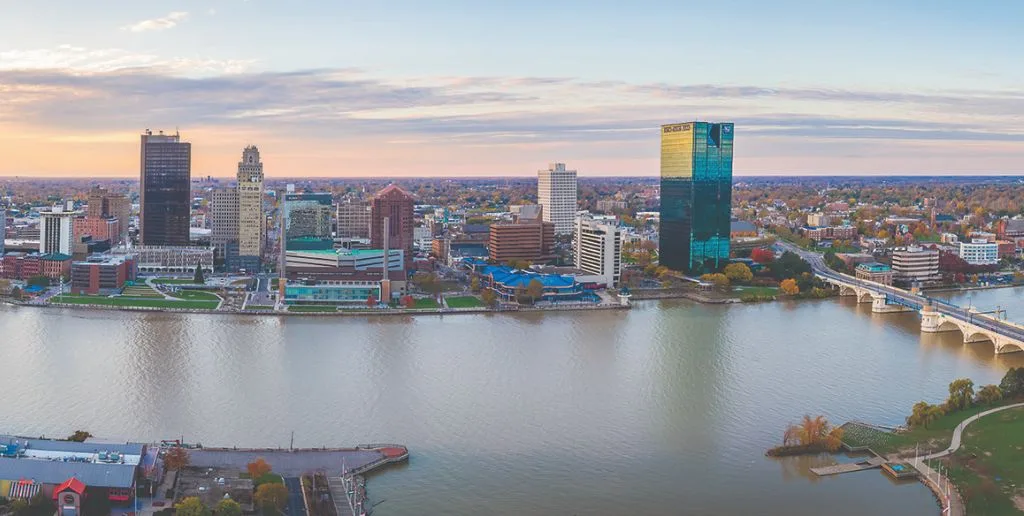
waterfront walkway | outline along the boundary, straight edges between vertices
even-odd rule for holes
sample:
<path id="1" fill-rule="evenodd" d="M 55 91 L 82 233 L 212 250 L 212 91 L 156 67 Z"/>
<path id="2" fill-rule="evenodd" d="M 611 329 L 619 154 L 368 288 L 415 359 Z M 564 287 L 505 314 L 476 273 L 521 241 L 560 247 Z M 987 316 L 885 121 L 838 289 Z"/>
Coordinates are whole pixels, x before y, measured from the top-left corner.
<path id="1" fill-rule="evenodd" d="M 853 463 L 846 463 L 829 466 L 814 468 L 809 469 L 817 475 L 822 476 L 834 475 L 844 473 L 860 471 L 877 468 L 881 467 L 886 461 L 886 458 L 876 456 L 866 460 Z"/>

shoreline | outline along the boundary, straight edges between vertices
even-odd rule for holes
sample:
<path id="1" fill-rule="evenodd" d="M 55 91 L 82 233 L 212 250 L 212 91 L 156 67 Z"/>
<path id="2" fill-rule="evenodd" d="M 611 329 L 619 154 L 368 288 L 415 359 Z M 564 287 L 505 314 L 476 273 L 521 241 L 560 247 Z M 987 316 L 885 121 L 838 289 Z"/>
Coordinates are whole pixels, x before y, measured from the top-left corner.
<path id="1" fill-rule="evenodd" d="M 941 287 L 933 289 L 926 289 L 922 290 L 922 293 L 937 293 L 960 292 L 968 292 L 978 290 L 990 290 L 999 289 L 1024 287 L 1024 284 L 1006 284 L 1002 285 L 977 286 L 969 287 Z"/>
<path id="2" fill-rule="evenodd" d="M 92 310 L 105 311 L 190 314 L 225 315 L 276 317 L 365 317 L 388 316 L 436 316 L 470 314 L 493 314 L 584 311 L 605 310 L 629 310 L 632 305 L 604 304 L 590 306 L 580 305 L 544 307 L 523 307 L 513 310 L 497 310 L 486 308 L 458 308 L 413 310 L 400 308 L 383 310 L 339 310 L 335 312 L 296 312 L 269 310 L 256 311 L 240 310 L 233 311 L 219 310 L 135 307 L 79 304 L 46 303 L 42 304 L 19 302 L 4 300 L 3 304 L 21 307 L 47 309 Z"/>

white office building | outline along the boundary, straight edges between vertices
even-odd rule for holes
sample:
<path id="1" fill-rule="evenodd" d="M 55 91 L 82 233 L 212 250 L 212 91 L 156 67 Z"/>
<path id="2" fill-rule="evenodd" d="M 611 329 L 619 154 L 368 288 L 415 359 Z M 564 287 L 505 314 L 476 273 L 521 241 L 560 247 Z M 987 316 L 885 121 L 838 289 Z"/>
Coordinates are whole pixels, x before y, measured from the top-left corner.
<path id="1" fill-rule="evenodd" d="M 587 212 L 580 212 L 575 221 L 574 247 L 575 263 L 576 268 L 593 275 L 600 277 L 602 282 L 610 288 L 617 287 L 620 279 L 621 273 L 622 232 L 615 217 L 609 216 L 595 216 Z"/>
<path id="2" fill-rule="evenodd" d="M 55 206 L 51 210 L 40 212 L 40 236 L 39 253 L 44 254 L 58 253 L 71 256 L 73 252 L 74 243 L 72 223 L 74 217 L 81 213 L 73 210 L 65 210 L 63 206 Z"/>
<path id="3" fill-rule="evenodd" d="M 554 223 L 556 235 L 568 235 L 573 233 L 574 219 L 577 209 L 578 190 L 577 185 L 577 172 L 573 170 L 566 170 L 564 163 L 551 163 L 548 170 L 538 170 L 538 204 L 542 206 L 543 220 Z"/>
<path id="4" fill-rule="evenodd" d="M 986 239 L 982 238 L 980 239 L 976 238 L 969 242 L 959 242 L 959 256 L 969 264 L 974 265 L 991 265 L 999 262 L 998 247 L 998 243 L 991 243 Z"/>
<path id="5" fill-rule="evenodd" d="M 928 284 L 940 280 L 941 276 L 939 269 L 939 251 L 935 249 L 925 249 L 920 247 L 913 246 L 893 250 L 892 258 L 893 282 L 914 286 Z"/>

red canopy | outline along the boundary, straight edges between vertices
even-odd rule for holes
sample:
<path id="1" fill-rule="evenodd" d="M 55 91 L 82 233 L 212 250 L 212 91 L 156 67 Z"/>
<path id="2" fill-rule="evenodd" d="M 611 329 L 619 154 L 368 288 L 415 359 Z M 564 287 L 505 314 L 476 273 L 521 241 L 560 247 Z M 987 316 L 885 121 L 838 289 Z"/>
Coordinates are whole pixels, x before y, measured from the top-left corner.
<path id="1" fill-rule="evenodd" d="M 73 477 L 71 477 L 54 489 L 53 494 L 54 500 L 61 493 L 70 489 L 80 495 L 84 494 L 84 491 L 86 487 L 84 483 Z"/>

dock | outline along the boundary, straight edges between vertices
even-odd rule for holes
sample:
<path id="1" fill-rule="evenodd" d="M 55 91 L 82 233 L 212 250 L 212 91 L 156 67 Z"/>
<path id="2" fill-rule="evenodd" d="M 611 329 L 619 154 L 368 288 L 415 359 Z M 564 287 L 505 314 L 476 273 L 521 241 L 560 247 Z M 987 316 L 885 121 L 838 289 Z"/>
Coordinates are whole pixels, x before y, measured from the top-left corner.
<path id="1" fill-rule="evenodd" d="M 853 463 L 847 463 L 815 468 L 809 470 L 819 476 L 826 476 L 861 471 L 883 467 L 881 466 L 887 462 L 885 458 L 876 456 L 866 460 Z"/>

